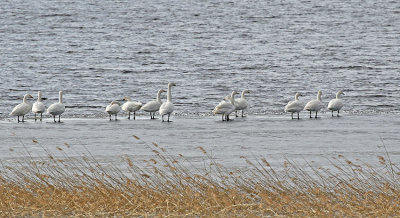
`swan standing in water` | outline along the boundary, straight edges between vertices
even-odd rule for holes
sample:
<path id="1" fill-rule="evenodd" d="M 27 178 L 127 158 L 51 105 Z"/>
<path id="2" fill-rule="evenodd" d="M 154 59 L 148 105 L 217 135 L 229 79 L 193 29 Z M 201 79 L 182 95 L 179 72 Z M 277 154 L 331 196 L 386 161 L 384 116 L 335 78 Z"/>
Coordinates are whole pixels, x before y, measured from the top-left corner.
<path id="1" fill-rule="evenodd" d="M 123 110 L 129 113 L 128 118 L 129 120 L 130 118 L 130 113 L 133 112 L 134 114 L 134 118 L 133 118 L 135 121 L 135 115 L 136 111 L 137 111 L 142 107 L 142 103 L 140 102 L 136 102 L 132 101 L 130 97 L 125 96 L 124 99 L 126 101 L 122 106 L 122 110 Z"/>
<path id="2" fill-rule="evenodd" d="M 63 92 L 61 91 L 59 91 L 59 101 L 58 103 L 54 103 L 48 107 L 47 112 L 48 113 L 52 115 L 53 115 L 54 121 L 55 122 L 56 122 L 56 118 L 55 118 L 58 114 L 58 122 L 62 122 L 60 121 L 61 113 L 62 115 L 65 111 L 65 105 L 63 104 L 63 100 L 62 95 L 63 97 Z"/>
<path id="3" fill-rule="evenodd" d="M 245 108 L 246 110 L 248 105 L 246 100 L 245 97 L 245 93 L 250 93 L 250 91 L 248 90 L 243 90 L 241 94 L 241 98 L 240 98 L 236 100 L 235 101 L 235 105 L 234 103 L 235 109 L 235 116 L 238 117 L 237 112 L 239 110 L 241 110 L 242 114 L 241 117 L 244 117 L 244 113 L 243 115 Z"/>
<path id="4" fill-rule="evenodd" d="M 162 102 L 160 97 L 162 92 L 166 92 L 165 90 L 161 89 L 160 89 L 157 94 L 157 96 L 156 100 L 151 101 L 142 106 L 141 108 L 143 111 L 150 112 L 150 115 L 151 119 L 156 119 L 154 118 L 155 112 L 159 110 L 161 105 L 162 105 Z"/>
<path id="5" fill-rule="evenodd" d="M 170 82 L 168 85 L 167 100 L 167 102 L 162 103 L 161 107 L 160 105 L 159 113 L 162 117 L 162 122 L 164 122 L 164 118 L 163 120 L 164 115 L 168 115 L 168 120 L 166 121 L 170 122 L 169 117 L 170 119 L 170 114 L 173 112 L 174 108 L 174 106 L 172 102 L 171 88 L 172 86 L 176 86 L 175 83 Z"/>
<path id="6" fill-rule="evenodd" d="M 120 105 L 121 104 L 117 101 L 113 101 L 106 107 L 106 111 L 109 115 L 110 121 L 112 120 L 111 117 L 111 115 L 114 115 L 115 116 L 115 120 L 117 120 L 117 115 L 120 110 L 121 110 Z"/>
<path id="7" fill-rule="evenodd" d="M 300 101 L 299 100 L 299 96 L 303 96 L 301 95 L 303 94 L 297 93 L 296 92 L 295 99 L 294 101 L 287 102 L 289 103 L 285 106 L 285 112 L 290 112 L 291 114 L 292 120 L 293 118 L 293 114 L 296 113 L 298 114 L 298 121 L 299 119 L 299 113 L 303 110 L 304 106 L 304 104 Z"/>
<path id="8" fill-rule="evenodd" d="M 37 114 L 40 114 L 40 121 L 42 121 L 42 114 L 46 111 L 44 103 L 42 102 L 42 98 L 41 91 L 38 91 L 38 96 L 37 100 L 33 105 L 32 107 L 32 111 L 35 115 L 35 121 L 37 121 Z"/>
<path id="9" fill-rule="evenodd" d="M 340 109 L 344 106 L 342 99 L 340 99 L 340 95 L 345 95 L 343 91 L 341 90 L 337 92 L 336 97 L 336 98 L 331 100 L 328 105 L 328 109 L 332 111 L 332 118 L 333 116 L 333 112 L 336 111 L 337 111 L 337 117 L 339 117 L 339 113 Z"/>
<path id="10" fill-rule="evenodd" d="M 321 101 L 321 96 L 322 92 L 318 90 L 317 99 L 314 99 L 308 102 L 305 107 L 304 110 L 310 111 L 310 118 L 312 118 L 311 114 L 313 110 L 314 112 L 315 110 L 315 118 L 317 118 L 317 114 L 319 110 L 323 108 L 324 106 Z"/>
<path id="11" fill-rule="evenodd" d="M 233 91 L 230 97 L 225 97 L 223 102 L 222 100 L 214 109 L 213 112 L 215 114 L 222 114 L 222 121 L 228 121 L 229 121 L 229 114 L 236 110 L 235 109 L 234 102 L 235 104 L 235 100 L 234 96 L 238 93 L 235 91 Z M 226 119 L 224 120 L 224 116 Z"/>
<path id="12" fill-rule="evenodd" d="M 23 98 L 23 102 L 14 107 L 14 108 L 10 114 L 12 116 L 17 116 L 18 123 L 20 122 L 24 122 L 24 116 L 31 111 L 32 107 L 32 105 L 28 102 L 28 98 L 34 98 L 29 94 L 25 94 Z M 19 117 L 22 116 L 22 121 L 19 120 Z"/>

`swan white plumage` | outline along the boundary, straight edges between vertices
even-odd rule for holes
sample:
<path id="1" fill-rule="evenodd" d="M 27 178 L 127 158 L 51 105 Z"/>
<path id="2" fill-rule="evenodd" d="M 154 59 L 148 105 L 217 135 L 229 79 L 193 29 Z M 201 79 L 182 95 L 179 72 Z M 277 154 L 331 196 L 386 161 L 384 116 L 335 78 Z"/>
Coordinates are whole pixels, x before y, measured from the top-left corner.
<path id="1" fill-rule="evenodd" d="M 167 92 L 163 89 L 160 89 L 157 94 L 157 96 L 156 100 L 151 101 L 142 106 L 141 108 L 143 111 L 150 112 L 151 119 L 156 119 L 154 118 L 155 112 L 159 110 L 161 105 L 162 105 L 162 102 L 160 97 L 162 92 Z"/>
<path id="2" fill-rule="evenodd" d="M 105 110 L 109 115 L 110 120 L 112 120 L 111 117 L 111 115 L 114 115 L 115 116 L 115 120 L 117 120 L 117 115 L 120 110 L 121 110 L 120 105 L 121 104 L 117 101 L 112 101 L 106 108 L 106 110 Z"/>
<path id="3" fill-rule="evenodd" d="M 317 99 L 314 99 L 308 102 L 304 108 L 304 110 L 310 111 L 310 118 L 312 118 L 311 115 L 312 111 L 315 111 L 315 118 L 317 118 L 317 114 L 319 110 L 321 110 L 324 106 L 322 102 L 321 101 L 321 97 L 322 93 L 319 89 L 317 96 Z"/>
<path id="4" fill-rule="evenodd" d="M 293 114 L 296 113 L 298 114 L 298 120 L 299 118 L 299 113 L 303 110 L 304 106 L 304 104 L 300 101 L 299 100 L 299 96 L 303 96 L 301 95 L 303 94 L 297 93 L 296 92 L 295 99 L 294 101 L 287 102 L 289 103 L 285 106 L 285 112 L 290 112 L 291 114 L 292 120 L 293 118 Z"/>
<path id="5" fill-rule="evenodd" d="M 167 100 L 167 102 L 162 103 L 162 105 L 160 107 L 159 112 L 162 117 L 162 122 L 164 122 L 164 118 L 163 120 L 164 115 L 166 115 L 168 116 L 168 120 L 166 121 L 170 122 L 169 118 L 174 109 L 174 104 L 173 106 L 172 100 L 171 87 L 177 85 L 174 83 L 170 82 L 169 84 L 168 82 Z"/>
<path id="6" fill-rule="evenodd" d="M 122 106 L 122 110 L 123 110 L 129 113 L 128 118 L 129 120 L 130 118 L 130 113 L 133 112 L 134 114 L 134 118 L 133 118 L 135 121 L 135 115 L 136 111 L 137 111 L 142 107 L 142 103 L 140 102 L 136 102 L 132 101 L 130 97 L 126 96 L 124 98 L 125 102 L 126 101 Z"/>
<path id="7" fill-rule="evenodd" d="M 248 90 L 243 90 L 241 94 L 241 98 L 235 100 L 235 116 L 238 117 L 237 112 L 239 110 L 241 110 L 242 114 L 241 116 L 244 117 L 244 113 L 243 115 L 245 109 L 247 109 L 248 105 L 246 100 L 245 97 L 245 93 L 250 93 L 250 91 Z"/>
<path id="8" fill-rule="evenodd" d="M 54 121 L 55 123 L 56 121 L 55 117 L 58 115 L 58 122 L 62 122 L 60 121 L 61 113 L 62 115 L 65 111 L 65 105 L 63 103 L 63 92 L 61 91 L 59 91 L 59 101 L 58 103 L 54 103 L 48 107 L 47 112 L 48 113 L 52 115 L 53 115 Z"/>
<path id="9" fill-rule="evenodd" d="M 17 116 L 18 123 L 20 122 L 19 117 L 22 116 L 22 122 L 24 122 L 24 116 L 31 111 L 32 107 L 32 105 L 28 102 L 28 98 L 34 98 L 29 94 L 25 94 L 23 98 L 23 102 L 14 107 L 11 113 L 9 114 L 12 116 Z"/>
<path id="10" fill-rule="evenodd" d="M 339 118 L 339 113 L 340 109 L 344 106 L 344 104 L 342 100 L 341 98 L 340 100 L 340 95 L 345 95 L 343 91 L 341 90 L 337 92 L 336 97 L 336 98 L 331 100 L 328 105 L 328 109 L 332 111 L 332 118 L 333 116 L 333 112 L 336 111 L 338 112 L 337 115 Z"/>
<path id="11" fill-rule="evenodd" d="M 37 121 L 37 114 L 40 114 L 40 121 L 42 121 L 42 115 L 46 110 L 44 103 L 42 102 L 42 98 L 41 91 L 38 91 L 38 96 L 37 100 L 33 105 L 32 107 L 32 111 L 35 115 L 35 121 Z"/>
<path id="12" fill-rule="evenodd" d="M 233 91 L 231 95 L 231 96 L 228 97 L 228 96 L 223 99 L 225 100 L 222 101 L 214 108 L 213 113 L 216 114 L 222 114 L 222 121 L 230 121 L 229 120 L 229 116 L 234 110 L 235 112 L 235 108 L 234 104 L 235 100 L 234 96 L 238 93 L 235 91 Z M 225 120 L 224 119 L 225 116 Z"/>

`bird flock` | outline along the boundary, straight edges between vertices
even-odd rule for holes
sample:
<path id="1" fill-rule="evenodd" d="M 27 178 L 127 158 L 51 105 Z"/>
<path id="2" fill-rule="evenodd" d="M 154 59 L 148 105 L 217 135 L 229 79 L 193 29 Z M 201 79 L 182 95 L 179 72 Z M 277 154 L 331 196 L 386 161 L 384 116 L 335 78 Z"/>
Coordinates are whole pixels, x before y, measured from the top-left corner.
<path id="1" fill-rule="evenodd" d="M 126 96 L 122 99 L 126 102 L 122 106 L 117 100 L 113 100 L 106 108 L 105 112 L 109 115 L 109 119 L 112 120 L 112 115 L 114 115 L 114 120 L 117 120 L 117 115 L 121 110 L 128 112 L 128 119 L 131 119 L 131 113 L 133 113 L 133 119 L 136 120 L 136 112 L 140 110 L 150 113 L 150 119 L 155 119 L 155 113 L 158 111 L 161 117 L 162 122 L 164 122 L 164 116 L 168 116 L 166 122 L 170 122 L 170 116 L 174 110 L 174 105 L 172 101 L 171 88 L 177 84 L 169 82 L 167 91 L 162 89 L 158 90 L 157 95 L 155 100 L 150 101 L 143 105 L 141 102 L 133 101 L 130 97 Z M 244 117 L 244 110 L 248 109 L 248 104 L 245 95 L 251 93 L 247 89 L 242 91 L 240 98 L 235 99 L 235 95 L 239 93 L 236 91 L 232 91 L 231 95 L 225 96 L 223 100 L 213 109 L 213 114 L 222 114 L 222 121 L 229 121 L 231 120 L 229 116 L 234 112 L 236 117 L 238 117 L 238 111 L 241 111 L 241 116 Z M 14 108 L 10 114 L 12 116 L 16 116 L 18 122 L 24 122 L 25 115 L 32 111 L 35 116 L 35 121 L 39 120 L 42 121 L 44 112 L 46 112 L 46 108 L 43 102 L 42 94 L 39 90 L 37 100 L 32 106 L 27 99 L 34 98 L 29 94 L 25 94 L 23 98 L 23 102 L 14 107 Z M 310 113 L 310 118 L 312 118 L 312 112 L 315 112 L 315 118 L 318 118 L 318 112 L 325 106 L 321 101 L 322 92 L 318 90 L 317 99 L 314 99 L 305 104 L 298 99 L 303 94 L 299 93 L 295 93 L 295 100 L 288 102 L 284 109 L 284 111 L 291 114 L 291 118 L 294 119 L 293 115 L 297 112 L 297 119 L 301 119 L 299 113 L 304 110 L 309 111 Z M 53 116 L 54 122 L 61 122 L 61 116 L 65 111 L 65 106 L 63 103 L 63 92 L 59 90 L 59 101 L 50 105 L 47 109 L 47 113 Z M 344 104 L 340 97 L 345 93 L 341 90 L 336 93 L 336 98 L 331 100 L 327 107 L 332 112 L 332 116 L 334 116 L 334 111 L 337 111 L 337 117 Z M 161 99 L 161 95 L 163 92 L 167 92 L 167 100 L 164 104 Z M 55 120 L 58 115 L 58 121 Z M 19 120 L 21 116 L 23 120 Z M 40 114 L 39 118 L 36 117 Z"/>

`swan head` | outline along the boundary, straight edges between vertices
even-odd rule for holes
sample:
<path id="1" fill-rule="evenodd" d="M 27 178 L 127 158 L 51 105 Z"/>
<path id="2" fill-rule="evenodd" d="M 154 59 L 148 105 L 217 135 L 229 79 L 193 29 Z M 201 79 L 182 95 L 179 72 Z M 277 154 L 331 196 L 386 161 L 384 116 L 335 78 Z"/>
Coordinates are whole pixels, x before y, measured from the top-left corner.
<path id="1" fill-rule="evenodd" d="M 239 93 L 236 91 L 232 91 L 231 96 L 233 96 L 237 94 Z"/>
<path id="2" fill-rule="evenodd" d="M 168 87 L 175 86 L 176 86 L 176 84 L 172 82 L 169 82 L 168 85 Z"/>
<path id="3" fill-rule="evenodd" d="M 228 101 L 232 100 L 231 99 L 231 96 L 227 95 L 228 96 L 225 96 L 223 100 Z"/>
<path id="4" fill-rule="evenodd" d="M 249 89 L 248 91 L 247 89 L 242 92 L 244 93 L 251 93 Z"/>
<path id="5" fill-rule="evenodd" d="M 23 97 L 26 98 L 33 98 L 33 96 L 29 94 L 27 94 Z"/>
<path id="6" fill-rule="evenodd" d="M 127 96 L 126 96 L 122 99 L 125 101 L 131 101 L 131 98 Z"/>
<path id="7" fill-rule="evenodd" d="M 119 105 L 121 104 L 117 101 L 112 101 L 111 104 L 112 105 L 116 104 Z"/>
<path id="8" fill-rule="evenodd" d="M 160 91 L 160 93 L 164 92 L 168 92 L 166 90 L 162 89 L 158 90 Z"/>
<path id="9" fill-rule="evenodd" d="M 303 94 L 297 92 L 295 96 L 297 99 L 299 96 L 303 96 Z"/>
<path id="10" fill-rule="evenodd" d="M 346 95 L 345 94 L 343 91 L 344 90 L 340 90 L 338 93 L 338 94 L 342 95 Z"/>

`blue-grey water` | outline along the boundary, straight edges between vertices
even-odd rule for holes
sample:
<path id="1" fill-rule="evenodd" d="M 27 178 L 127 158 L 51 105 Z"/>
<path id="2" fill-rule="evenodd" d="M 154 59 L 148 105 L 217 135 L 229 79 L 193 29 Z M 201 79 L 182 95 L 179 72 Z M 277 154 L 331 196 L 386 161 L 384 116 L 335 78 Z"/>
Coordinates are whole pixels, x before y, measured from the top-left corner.
<path id="1" fill-rule="evenodd" d="M 15 140 L 13 134 L 30 142 L 33 136 L 50 146 L 61 142 L 57 139 L 65 134 L 62 142 L 86 144 L 92 150 L 121 153 L 127 150 L 113 147 L 113 136 L 117 145 L 122 136 L 134 134 L 136 128 L 146 141 L 155 141 L 168 147 L 185 150 L 189 146 L 220 146 L 230 161 L 235 161 L 238 153 L 251 155 L 262 150 L 270 154 L 294 154 L 318 151 L 322 154 L 348 151 L 352 158 L 357 151 L 374 153 L 374 147 L 383 145 L 379 136 L 389 138 L 388 148 L 399 145 L 399 135 L 393 131 L 399 126 L 400 94 L 400 2 L 383 0 L 323 1 L 276 0 L 268 1 L 228 1 L 224 0 L 188 1 L 163 0 L 135 1 L 95 1 L 7 0 L 0 2 L 0 108 L 1 128 L 9 130 L 2 133 L 2 149 L 21 146 L 21 141 Z M 173 89 L 176 117 L 174 136 L 189 137 L 176 144 L 167 133 L 157 134 L 167 128 L 156 121 L 145 120 L 148 114 L 139 113 L 139 122 L 127 123 L 129 131 L 120 123 L 108 123 L 104 111 L 106 105 L 113 100 L 129 96 L 144 103 L 155 98 L 158 89 L 165 88 L 169 80 L 177 83 Z M 315 98 L 318 90 L 322 90 L 323 102 L 327 104 L 341 88 L 345 91 L 344 117 L 340 121 L 332 119 L 326 109 L 321 113 L 322 119 L 310 121 L 304 130 L 301 123 L 288 122 L 282 108 L 298 92 L 304 93 L 304 102 Z M 46 121 L 40 124 L 32 124 L 32 113 L 28 117 L 28 123 L 19 125 L 8 115 L 14 106 L 22 101 L 22 97 L 26 92 L 35 96 L 38 90 L 42 90 L 46 106 L 57 101 L 59 89 L 64 91 L 64 102 L 67 106 L 65 123 L 58 126 L 52 125 Z M 220 117 L 208 117 L 215 105 L 233 90 L 251 89 L 248 99 L 250 106 L 248 119 L 233 121 L 234 133 L 246 132 L 239 135 L 213 128 Z M 194 125 L 209 130 L 185 134 Z M 265 130 L 266 135 L 250 140 L 257 130 Z M 310 128 L 317 128 L 322 125 L 315 138 Z M 88 125 L 98 125 L 100 129 L 94 133 Z M 108 140 L 101 140 L 98 132 L 104 132 Z M 88 137 L 78 137 L 80 131 Z M 270 135 L 267 129 L 273 127 L 273 131 Z M 308 114 L 302 113 L 303 122 Z M 344 130 L 348 137 L 341 137 Z M 155 128 L 147 131 L 142 128 Z M 234 154 L 229 156 L 231 148 Z"/>

